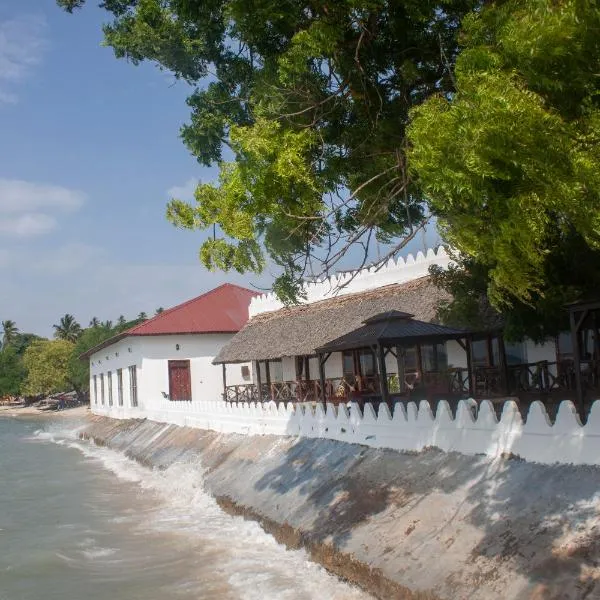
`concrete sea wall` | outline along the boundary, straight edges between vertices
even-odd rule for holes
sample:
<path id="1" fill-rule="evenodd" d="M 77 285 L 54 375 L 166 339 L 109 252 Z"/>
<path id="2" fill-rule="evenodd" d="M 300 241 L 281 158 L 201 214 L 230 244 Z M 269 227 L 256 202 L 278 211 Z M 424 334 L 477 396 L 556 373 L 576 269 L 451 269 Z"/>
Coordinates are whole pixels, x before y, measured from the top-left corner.
<path id="1" fill-rule="evenodd" d="M 307 404 L 232 404 L 219 401 L 193 402 L 173 402 L 163 399 L 144 411 L 123 407 L 93 406 L 94 413 L 121 419 L 146 417 L 155 421 L 225 433 L 284 435 L 335 440 L 377 448 L 387 448 L 400 451 L 418 451 L 431 447 L 473 455 L 484 454 L 491 457 L 513 454 L 530 461 L 548 464 L 558 463 L 600 465 L 600 401 L 594 402 L 586 423 L 582 425 L 572 401 L 565 401 L 560 404 L 556 418 L 552 423 L 542 402 L 533 402 L 524 421 L 515 401 L 505 402 L 499 419 L 492 403 L 484 400 L 479 406 L 473 401 L 460 401 L 454 417 L 447 402 L 439 401 L 434 415 L 431 405 L 426 401 L 408 404 L 406 408 L 398 404 L 392 415 L 385 404 L 377 414 L 369 403 L 362 410 L 354 403 L 350 408 Z"/>
<path id="2" fill-rule="evenodd" d="M 567 599 L 600 598 L 600 469 L 594 466 L 550 465 L 536 464 L 511 457 L 472 456 L 430 448 L 419 452 L 404 452 L 315 437 L 230 434 L 148 421 L 119 420 L 92 416 L 84 434 L 151 467 L 166 469 L 176 463 L 203 464 L 202 484 L 229 510 L 260 521 L 264 527 L 289 546 L 303 546 L 328 569 L 368 589 L 376 598 L 509 599 Z M 346 427 L 353 427 L 351 415 Z"/>

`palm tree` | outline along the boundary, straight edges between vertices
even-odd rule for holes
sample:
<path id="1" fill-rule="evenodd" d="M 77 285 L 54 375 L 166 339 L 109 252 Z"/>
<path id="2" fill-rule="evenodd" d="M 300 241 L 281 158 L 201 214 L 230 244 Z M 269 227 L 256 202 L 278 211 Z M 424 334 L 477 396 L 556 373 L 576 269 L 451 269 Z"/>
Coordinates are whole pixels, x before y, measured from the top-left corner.
<path id="1" fill-rule="evenodd" d="M 124 326 L 127 322 L 126 318 L 122 315 L 120 315 L 117 321 L 117 325 L 120 327 Z"/>
<path id="2" fill-rule="evenodd" d="M 111 320 L 107 320 L 105 321 L 100 323 L 100 326 L 103 328 L 107 330 L 111 330 L 113 327 L 113 323 Z"/>
<path id="3" fill-rule="evenodd" d="M 158 315 L 162 313 L 163 311 L 164 313 L 164 308 L 162 307 L 160 307 L 156 309 L 155 314 Z"/>
<path id="4" fill-rule="evenodd" d="M 140 312 L 137 318 L 139 320 L 144 321 L 148 319 L 147 315 L 144 311 Z"/>
<path id="5" fill-rule="evenodd" d="M 58 325 L 54 324 L 53 326 L 55 330 L 55 338 L 74 342 L 78 339 L 82 332 L 81 326 L 79 324 L 71 314 L 65 314 L 61 319 Z"/>
<path id="6" fill-rule="evenodd" d="M 19 332 L 15 322 L 11 320 L 6 320 L 2 322 L 3 337 L 2 340 L 2 347 L 4 348 L 9 346 L 14 343 Z"/>
<path id="7" fill-rule="evenodd" d="M 95 328 L 100 326 L 100 322 L 98 318 L 97 317 L 93 317 L 90 321 L 89 326 L 91 328 Z"/>

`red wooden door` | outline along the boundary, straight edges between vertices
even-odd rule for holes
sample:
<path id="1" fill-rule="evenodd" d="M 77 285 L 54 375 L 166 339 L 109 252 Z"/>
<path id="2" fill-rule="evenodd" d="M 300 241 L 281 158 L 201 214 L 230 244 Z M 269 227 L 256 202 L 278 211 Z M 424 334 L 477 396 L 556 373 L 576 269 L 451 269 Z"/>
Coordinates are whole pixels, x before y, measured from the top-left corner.
<path id="1" fill-rule="evenodd" d="M 169 376 L 169 396 L 171 401 L 185 400 L 192 400 L 191 385 L 190 360 L 171 360 L 168 362 Z"/>

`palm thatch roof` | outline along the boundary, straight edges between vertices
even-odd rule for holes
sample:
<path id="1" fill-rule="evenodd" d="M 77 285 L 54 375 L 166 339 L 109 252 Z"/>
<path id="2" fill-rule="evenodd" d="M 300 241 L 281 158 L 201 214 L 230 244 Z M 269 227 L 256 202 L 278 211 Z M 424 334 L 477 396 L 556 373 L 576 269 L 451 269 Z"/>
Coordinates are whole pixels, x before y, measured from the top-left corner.
<path id="1" fill-rule="evenodd" d="M 345 295 L 306 305 L 299 305 L 257 315 L 221 349 L 213 363 L 233 363 L 254 360 L 268 360 L 292 356 L 311 355 L 321 346 L 360 327 L 366 319 L 387 311 L 400 311 L 412 314 L 418 321 L 437 322 L 437 311 L 439 303 L 450 298 L 448 293 L 434 285 L 430 277 L 424 277 L 401 284 L 395 284 L 360 293 Z"/>

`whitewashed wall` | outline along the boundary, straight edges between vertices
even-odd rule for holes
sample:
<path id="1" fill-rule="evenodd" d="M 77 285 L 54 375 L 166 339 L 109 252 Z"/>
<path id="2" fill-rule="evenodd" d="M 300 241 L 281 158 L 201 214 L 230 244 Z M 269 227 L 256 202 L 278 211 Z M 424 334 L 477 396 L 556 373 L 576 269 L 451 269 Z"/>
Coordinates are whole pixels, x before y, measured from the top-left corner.
<path id="1" fill-rule="evenodd" d="M 351 272 L 334 275 L 321 281 L 305 284 L 306 304 L 329 298 L 378 288 L 386 285 L 402 283 L 428 275 L 430 266 L 434 264 L 446 269 L 451 261 L 443 247 L 439 246 L 438 250 L 428 249 L 426 253 L 418 252 L 416 256 L 409 254 L 406 258 L 390 259 L 382 268 L 365 268 L 353 276 Z M 260 313 L 278 310 L 284 306 L 274 293 L 269 293 L 252 298 L 248 313 L 252 317 Z M 346 287 L 340 288 L 346 283 Z"/>
<path id="2" fill-rule="evenodd" d="M 148 417 L 148 411 L 155 411 L 165 399 L 162 393 L 169 394 L 168 360 L 190 360 L 190 366 L 193 402 L 216 400 L 222 400 L 223 386 L 221 365 L 213 365 L 212 361 L 222 346 L 231 339 L 232 334 L 200 334 L 196 335 L 173 335 L 128 337 L 90 356 L 90 375 L 91 405 L 94 412 L 98 409 L 110 412 L 110 416 L 121 418 L 132 411 L 136 418 Z M 227 365 L 227 383 L 233 385 L 252 382 L 252 378 L 244 379 L 242 375 L 242 365 Z M 132 407 L 130 394 L 129 367 L 134 365 L 137 369 L 138 407 Z M 119 367 L 123 369 L 124 407 L 119 407 L 117 399 L 117 371 Z M 93 375 L 105 377 L 105 405 L 102 409 L 100 397 L 100 379 L 97 380 L 98 399 L 94 397 Z M 109 395 L 107 385 L 107 374 L 110 370 L 112 374 L 113 406 L 108 406 Z"/>
<path id="3" fill-rule="evenodd" d="M 366 405 L 363 415 L 357 405 L 336 408 L 329 403 L 325 411 L 322 406 L 282 404 L 234 404 L 219 402 L 170 403 L 163 400 L 156 409 L 147 411 L 148 418 L 156 421 L 226 433 L 257 435 L 288 435 L 312 438 L 323 438 L 381 448 L 388 448 L 400 451 L 419 451 L 428 447 L 436 447 L 447 452 L 455 451 L 470 455 L 483 454 L 493 457 L 511 453 L 529 461 L 548 464 L 563 463 L 600 465 L 600 401 L 595 401 L 585 427 L 581 425 L 574 406 L 569 400 L 561 403 L 555 423 L 552 425 L 542 404 L 534 401 L 524 424 L 516 404 L 510 400 L 505 403 L 501 418 L 497 420 L 493 405 L 488 401 L 483 401 L 478 411 L 473 400 L 460 401 L 455 420 L 451 415 L 448 404 L 442 400 L 434 418 L 429 402 L 409 403 L 407 411 L 400 407 L 391 415 L 384 405 L 377 416 L 370 404 Z M 108 409 L 100 407 L 93 410 L 98 414 L 110 415 Z M 124 410 L 123 418 L 136 417 L 135 412 Z"/>

